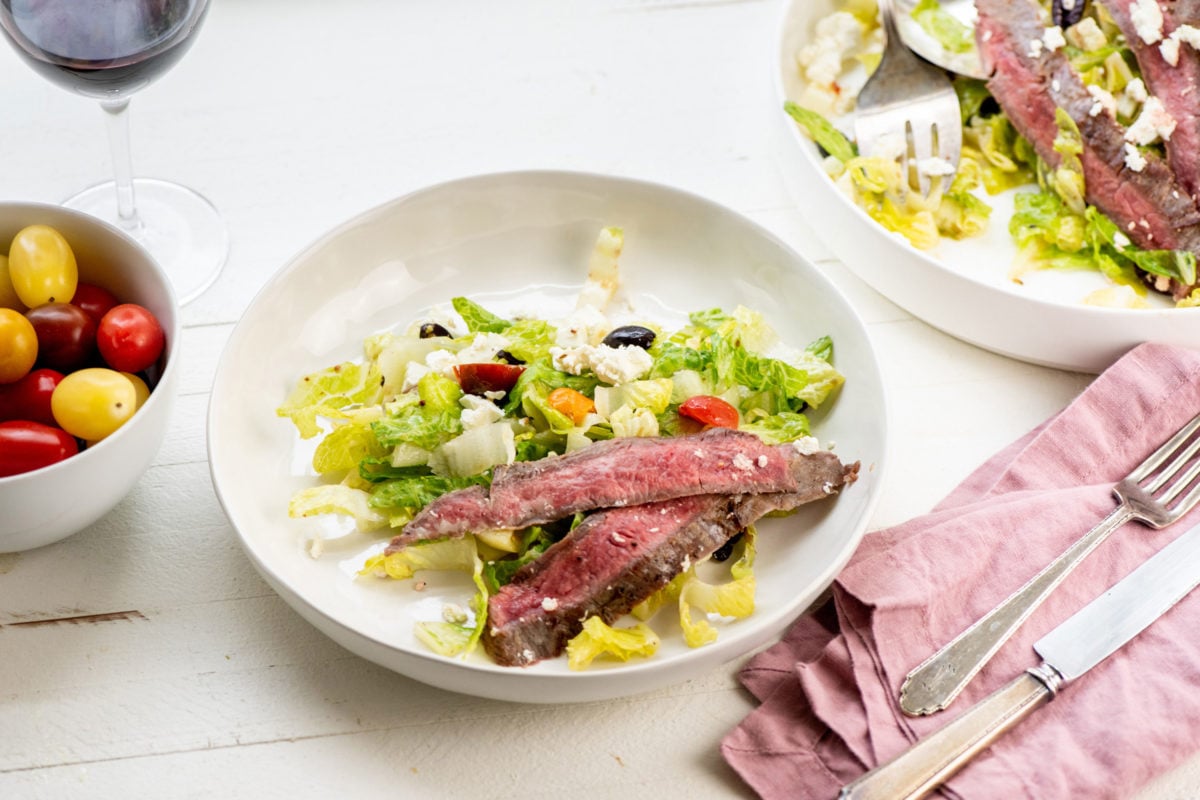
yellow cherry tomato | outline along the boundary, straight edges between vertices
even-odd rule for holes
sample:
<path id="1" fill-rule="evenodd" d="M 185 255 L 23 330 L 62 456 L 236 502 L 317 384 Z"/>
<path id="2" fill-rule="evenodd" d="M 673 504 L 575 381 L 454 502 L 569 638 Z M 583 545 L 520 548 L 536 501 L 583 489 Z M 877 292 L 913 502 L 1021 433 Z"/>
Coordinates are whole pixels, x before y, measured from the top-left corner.
<path id="1" fill-rule="evenodd" d="M 9 251 L 9 272 L 16 294 L 25 305 L 31 308 L 53 302 L 68 303 L 73 298 L 78 282 L 78 270 L 74 253 L 65 238 L 54 228 L 41 224 L 29 226 L 18 232 L 14 238 Z"/>
<path id="2" fill-rule="evenodd" d="M 135 374 L 127 372 L 120 373 L 132 382 L 135 388 L 136 398 L 136 406 L 139 410 L 148 398 L 150 393 L 149 388 L 143 379 Z"/>
<path id="3" fill-rule="evenodd" d="M 137 391 L 133 382 L 117 371 L 104 368 L 86 368 L 69 374 L 60 381 L 51 397 L 51 411 L 58 425 L 73 436 L 92 442 L 102 440 L 120 428 L 137 410 Z"/>
<path id="4" fill-rule="evenodd" d="M 9 274 L 8 257 L 0 254 L 0 308 L 8 308 L 23 312 L 26 308 L 16 293 Z"/>
<path id="5" fill-rule="evenodd" d="M 32 368 L 38 355 L 38 342 L 35 328 L 24 315 L 12 309 L 0 307 L 0 384 L 12 383 L 23 378 Z"/>

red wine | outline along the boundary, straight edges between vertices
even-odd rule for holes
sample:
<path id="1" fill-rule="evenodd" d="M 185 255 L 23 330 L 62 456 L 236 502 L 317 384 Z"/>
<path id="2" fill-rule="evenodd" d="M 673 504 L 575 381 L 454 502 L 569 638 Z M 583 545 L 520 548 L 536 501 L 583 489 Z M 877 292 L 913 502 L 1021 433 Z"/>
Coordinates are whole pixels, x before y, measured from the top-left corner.
<path id="1" fill-rule="evenodd" d="M 138 91 L 171 68 L 189 48 L 193 34 L 207 12 L 208 0 L 0 0 L 0 26 L 25 61 L 43 76 L 64 87 L 92 97 L 112 98 Z"/>

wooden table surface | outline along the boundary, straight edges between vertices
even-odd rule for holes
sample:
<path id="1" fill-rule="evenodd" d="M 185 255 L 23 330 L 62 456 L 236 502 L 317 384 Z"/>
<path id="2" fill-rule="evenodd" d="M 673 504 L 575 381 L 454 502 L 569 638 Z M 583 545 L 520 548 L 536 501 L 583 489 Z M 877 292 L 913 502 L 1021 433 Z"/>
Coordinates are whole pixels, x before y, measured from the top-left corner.
<path id="1" fill-rule="evenodd" d="M 561 168 L 613 173 L 673 184 L 733 207 L 772 230 L 819 265 L 851 299 L 871 330 L 891 393 L 893 436 L 889 482 L 870 528 L 895 524 L 925 511 L 985 458 L 1065 405 L 1091 378 L 1015 362 L 955 340 L 918 321 L 859 281 L 825 249 L 790 204 L 780 172 L 770 74 L 780 3 L 776 0 L 608 0 L 604 2 L 442 0 L 217 0 L 194 47 L 173 71 L 133 99 L 135 172 L 180 181 L 207 195 L 223 212 L 233 241 L 228 265 L 214 287 L 183 311 L 183 381 L 168 436 L 152 466 L 120 506 L 92 527 L 54 546 L 0 557 L 0 797 L 173 797 L 688 798 L 752 796 L 718 755 L 718 740 L 753 707 L 734 679 L 740 660 L 696 680 L 642 696 L 584 705 L 529 706 L 478 699 L 426 687 L 353 656 L 310 627 L 265 585 L 245 557 L 213 493 L 206 458 L 206 405 L 224 342 L 259 288 L 293 254 L 340 221 L 409 190 L 462 175 L 521 168 Z M 49 85 L 0 46 L 0 198 L 55 202 L 110 175 L 101 113 L 92 102 Z M 1143 790 L 1139 800 L 1200 797 L 1200 758 Z"/>

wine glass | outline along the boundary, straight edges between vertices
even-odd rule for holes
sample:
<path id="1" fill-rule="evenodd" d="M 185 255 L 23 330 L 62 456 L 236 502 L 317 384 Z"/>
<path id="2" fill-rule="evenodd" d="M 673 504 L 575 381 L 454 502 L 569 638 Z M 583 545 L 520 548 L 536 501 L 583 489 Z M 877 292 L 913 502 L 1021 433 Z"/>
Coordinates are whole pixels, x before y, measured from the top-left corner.
<path id="1" fill-rule="evenodd" d="M 169 70 L 185 54 L 208 10 L 208 0 L 0 0 L 0 28 L 27 64 L 54 83 L 100 102 L 107 124 L 115 179 L 88 188 L 63 203 L 111 222 L 144 245 L 168 274 L 181 303 L 191 302 L 213 283 L 226 260 L 229 239 L 223 221 L 210 202 L 189 188 L 165 180 L 133 178 L 128 123 L 130 96 Z"/>

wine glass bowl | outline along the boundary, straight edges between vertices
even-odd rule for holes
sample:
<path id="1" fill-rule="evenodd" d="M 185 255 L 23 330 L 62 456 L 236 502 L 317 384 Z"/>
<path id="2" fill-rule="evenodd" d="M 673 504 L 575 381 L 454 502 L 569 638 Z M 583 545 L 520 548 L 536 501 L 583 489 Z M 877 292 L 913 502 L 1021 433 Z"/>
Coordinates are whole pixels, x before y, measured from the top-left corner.
<path id="1" fill-rule="evenodd" d="M 182 304 L 195 299 L 216 280 L 228 253 L 226 226 L 211 203 L 193 190 L 168 181 L 133 177 L 129 140 L 128 108 L 130 97 L 167 72 L 188 51 L 208 11 L 208 0 L 0 0 L 0 29 L 31 69 L 61 87 L 98 101 L 105 112 L 115 179 L 90 187 L 63 202 L 68 207 L 90 213 L 122 229 L 150 251 L 170 277 Z"/>

